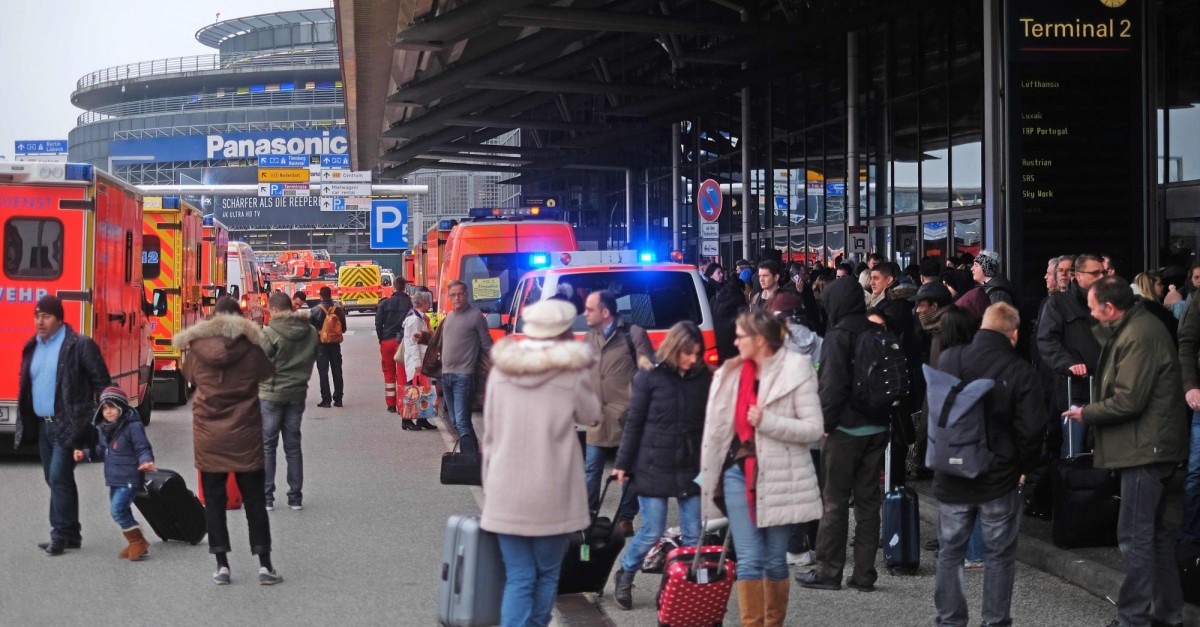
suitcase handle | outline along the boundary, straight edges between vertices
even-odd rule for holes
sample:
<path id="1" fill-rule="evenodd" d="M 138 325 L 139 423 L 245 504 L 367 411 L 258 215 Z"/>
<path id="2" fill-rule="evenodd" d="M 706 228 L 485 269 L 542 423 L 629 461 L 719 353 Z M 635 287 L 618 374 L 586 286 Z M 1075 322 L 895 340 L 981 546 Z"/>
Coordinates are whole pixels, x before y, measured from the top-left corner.
<path id="1" fill-rule="evenodd" d="M 718 562 L 718 576 L 722 577 L 726 574 L 725 561 L 732 534 L 731 530 L 727 530 L 725 536 Z M 698 546 L 693 559 L 689 574 L 690 578 L 695 579 L 699 568 L 702 552 L 701 547 Z M 706 529 L 708 524 L 707 521 L 702 523 L 701 530 Z"/>
<path id="2" fill-rule="evenodd" d="M 455 595 L 460 595 L 462 591 L 462 585 L 464 562 L 464 555 L 460 547 L 460 550 L 456 556 L 455 560 L 454 579 L 454 584 L 453 589 Z"/>
<path id="3" fill-rule="evenodd" d="M 1074 438 L 1071 436 L 1070 429 L 1065 429 L 1065 435 L 1068 442 L 1068 453 L 1067 458 L 1071 459 L 1077 456 L 1074 448 Z M 1093 375 L 1088 374 L 1088 400 L 1089 404 L 1094 403 L 1094 392 Z M 1072 387 L 1073 375 L 1067 375 L 1067 395 L 1068 405 L 1071 406 L 1073 400 Z M 1068 425 L 1070 419 L 1064 416 L 1063 421 L 1064 426 Z"/>

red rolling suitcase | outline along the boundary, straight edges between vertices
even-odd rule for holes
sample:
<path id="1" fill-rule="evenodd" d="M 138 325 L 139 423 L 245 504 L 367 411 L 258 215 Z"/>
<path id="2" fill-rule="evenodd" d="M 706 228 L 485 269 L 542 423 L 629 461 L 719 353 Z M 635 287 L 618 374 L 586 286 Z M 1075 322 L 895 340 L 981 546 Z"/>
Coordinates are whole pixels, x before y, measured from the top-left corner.
<path id="1" fill-rule="evenodd" d="M 226 496 L 227 500 L 226 507 L 227 510 L 233 510 L 240 509 L 243 505 L 243 496 L 237 483 L 235 473 L 229 473 L 226 485 Z M 202 476 L 201 472 L 197 471 L 198 480 L 197 487 L 197 496 L 201 504 L 204 504 L 205 498 L 203 493 Z"/>
<path id="2" fill-rule="evenodd" d="M 727 557 L 731 533 L 726 533 L 725 542 L 720 546 L 684 547 L 671 551 L 667 558 L 657 601 L 658 611 L 657 618 L 659 627 L 709 627 L 722 624 L 736 577 L 736 563 Z"/>

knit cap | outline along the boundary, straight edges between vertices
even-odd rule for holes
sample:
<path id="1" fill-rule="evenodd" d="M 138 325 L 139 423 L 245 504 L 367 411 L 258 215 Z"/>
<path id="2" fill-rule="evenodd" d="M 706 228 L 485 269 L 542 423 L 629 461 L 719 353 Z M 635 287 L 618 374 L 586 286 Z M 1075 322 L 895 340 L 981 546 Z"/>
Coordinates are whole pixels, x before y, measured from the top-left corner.
<path id="1" fill-rule="evenodd" d="M 985 277 L 993 278 L 999 274 L 1000 268 L 1000 262 L 997 254 L 990 251 L 980 251 L 979 255 L 975 259 L 974 263 L 980 266 Z"/>
<path id="2" fill-rule="evenodd" d="M 114 404 L 123 409 L 129 407 L 129 399 L 125 392 L 120 387 L 112 386 L 107 388 L 101 393 L 99 401 L 101 406 L 107 402 Z"/>

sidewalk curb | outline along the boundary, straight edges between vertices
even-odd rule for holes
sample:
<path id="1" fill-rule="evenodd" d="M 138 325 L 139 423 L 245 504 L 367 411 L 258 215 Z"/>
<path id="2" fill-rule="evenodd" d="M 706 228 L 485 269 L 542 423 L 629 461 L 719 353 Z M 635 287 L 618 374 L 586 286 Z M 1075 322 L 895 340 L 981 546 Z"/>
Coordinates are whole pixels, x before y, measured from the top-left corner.
<path id="1" fill-rule="evenodd" d="M 1022 533 L 1017 544 L 1016 560 L 1061 579 L 1114 604 L 1125 576 L 1123 572 L 1049 543 Z M 922 520 L 936 529 L 938 521 L 937 502 L 933 497 L 922 491 L 917 491 L 920 504 L 920 515 Z M 1200 624 L 1200 607 L 1184 603 L 1183 619 L 1185 624 Z"/>

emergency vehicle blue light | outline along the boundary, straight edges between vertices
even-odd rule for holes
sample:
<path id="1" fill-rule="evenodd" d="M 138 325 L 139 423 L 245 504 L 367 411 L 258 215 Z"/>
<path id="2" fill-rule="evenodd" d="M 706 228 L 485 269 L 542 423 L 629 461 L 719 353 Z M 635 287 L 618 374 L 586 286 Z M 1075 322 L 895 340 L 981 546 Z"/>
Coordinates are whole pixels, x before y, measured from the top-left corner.
<path id="1" fill-rule="evenodd" d="M 544 253 L 538 253 L 530 255 L 530 266 L 536 268 L 545 267 L 549 265 L 549 255 Z"/>
<path id="2" fill-rule="evenodd" d="M 89 164 L 84 164 L 70 163 L 65 165 L 65 180 L 90 181 L 93 177 L 93 166 Z"/>
<path id="3" fill-rule="evenodd" d="M 176 196 L 170 197 L 163 197 L 161 206 L 165 209 L 180 209 L 180 198 Z"/>
<path id="4" fill-rule="evenodd" d="M 639 254 L 639 262 L 644 263 L 651 263 L 655 261 L 655 256 L 653 252 L 643 252 Z"/>

